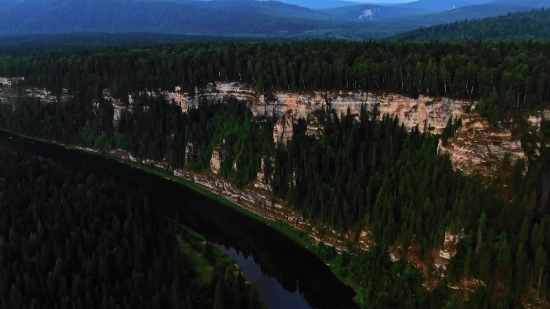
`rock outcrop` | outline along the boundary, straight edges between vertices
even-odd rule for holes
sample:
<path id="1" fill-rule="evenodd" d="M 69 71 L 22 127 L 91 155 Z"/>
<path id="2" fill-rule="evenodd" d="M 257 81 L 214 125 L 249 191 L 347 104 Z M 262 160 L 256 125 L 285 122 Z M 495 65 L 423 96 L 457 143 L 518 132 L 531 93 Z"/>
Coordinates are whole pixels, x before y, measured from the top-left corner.
<path id="1" fill-rule="evenodd" d="M 212 155 L 210 161 L 210 171 L 215 174 L 219 174 L 218 173 L 220 169 L 222 160 L 222 156 L 221 154 L 222 150 L 220 145 L 219 145 L 213 149 Z"/>
<path id="2" fill-rule="evenodd" d="M 301 118 L 306 119 L 314 112 L 330 106 L 338 115 L 349 114 L 359 116 L 362 108 L 371 111 L 378 107 L 381 118 L 386 114 L 397 118 L 410 130 L 417 126 L 422 131 L 426 130 L 435 133 L 441 133 L 450 119 L 460 118 L 464 114 L 466 109 L 476 103 L 466 100 L 421 96 L 415 99 L 395 94 L 386 94 L 380 95 L 362 91 L 345 91 L 325 92 L 321 91 L 303 92 L 275 91 L 268 97 L 257 93 L 249 86 L 235 82 L 224 83 L 212 84 L 202 90 L 197 89 L 194 95 L 189 95 L 179 91 L 171 92 L 162 92 L 165 98 L 179 105 L 184 112 L 189 108 L 198 106 L 201 97 L 205 97 L 210 100 L 221 100 L 230 97 L 247 102 L 250 109 L 255 116 L 273 116 L 280 119 L 275 128 L 279 133 L 274 137 L 276 142 L 280 140 L 282 129 L 291 127 L 288 123 L 288 118 L 292 116 L 293 122 Z M 286 130 L 283 140 L 289 140 L 293 134 Z M 311 134 L 318 135 L 319 127 L 311 127 Z"/>
<path id="3" fill-rule="evenodd" d="M 286 145 L 288 141 L 292 138 L 293 134 L 293 118 L 292 114 L 285 114 L 279 119 L 274 127 L 273 133 L 274 143 L 281 143 Z"/>
<path id="4" fill-rule="evenodd" d="M 529 125 L 537 131 L 541 130 L 541 125 L 543 120 L 550 120 L 550 110 L 543 110 L 541 111 L 525 112 L 524 116 Z"/>
<path id="5" fill-rule="evenodd" d="M 463 126 L 457 131 L 454 137 L 450 138 L 446 144 L 441 140 L 438 146 L 438 152 L 441 154 L 448 154 L 455 168 L 467 174 L 478 174 L 486 176 L 505 175 L 508 167 L 512 166 L 518 159 L 526 159 L 526 155 L 521 145 L 521 141 L 513 137 L 510 130 L 491 127 L 488 120 L 478 115 L 470 115 L 462 118 L 463 122 Z"/>
<path id="6" fill-rule="evenodd" d="M 280 141 L 285 142 L 292 138 L 292 131 L 289 119 L 294 123 L 299 119 L 314 118 L 308 125 L 308 134 L 319 136 L 323 130 L 315 122 L 315 117 L 311 117 L 314 112 L 328 107 L 333 108 L 338 116 L 349 113 L 359 117 L 362 108 L 371 111 L 377 108 L 382 118 L 386 114 L 392 117 L 397 117 L 409 130 L 417 126 L 421 131 L 425 129 L 433 133 L 441 133 L 450 119 L 460 118 L 468 107 L 472 106 L 475 102 L 455 99 L 421 96 L 417 98 L 410 98 L 395 94 L 378 94 L 362 91 L 316 91 L 304 92 L 276 91 L 267 96 L 256 92 L 251 86 L 236 82 L 209 84 L 205 89 L 196 89 L 193 95 L 183 92 L 179 86 L 172 92 L 166 91 L 147 94 L 164 96 L 169 101 L 180 106 L 185 113 L 189 108 L 197 107 L 202 97 L 215 101 L 230 97 L 246 102 L 255 117 L 268 116 L 279 118 L 275 129 L 279 133 L 273 136 L 276 142 Z M 130 95 L 128 99 L 130 106 L 126 105 L 111 96 L 110 92 L 107 88 L 103 93 L 104 98 L 111 101 L 114 107 L 114 122 L 118 121 L 122 112 L 131 107 L 134 98 Z M 58 99 L 45 89 L 25 87 L 22 95 L 38 98 L 45 102 L 53 102 Z M 0 83 L 10 85 L 14 79 L 0 78 Z M 7 98 L 18 94 L 6 93 L 0 95 L 4 102 Z M 63 93 L 60 100 L 65 100 L 69 97 L 67 93 Z"/>
<path id="7" fill-rule="evenodd" d="M 39 100 L 43 103 L 53 103 L 59 101 L 63 102 L 67 101 L 70 97 L 67 90 L 63 90 L 61 94 L 58 96 L 47 90 L 42 88 L 30 87 L 23 87 L 20 89 L 18 89 L 11 87 L 13 80 L 4 78 L 0 78 L 0 103 L 15 103 L 18 98 L 31 98 Z"/>
<path id="8" fill-rule="evenodd" d="M 459 117 L 464 113 L 465 109 L 474 103 L 466 100 L 460 100 L 422 96 L 416 99 L 394 94 L 380 95 L 362 91 L 348 91 L 324 92 L 318 91 L 301 93 L 295 92 L 277 91 L 273 93 L 273 99 L 269 100 L 263 95 L 258 95 L 245 85 L 237 83 L 223 83 L 215 86 L 211 85 L 209 89 L 198 93 L 193 99 L 180 94 L 179 98 L 181 107 L 196 106 L 199 95 L 205 95 L 209 98 L 222 99 L 227 96 L 231 96 L 237 99 L 249 102 L 250 108 L 255 116 L 268 115 L 279 117 L 291 113 L 296 119 L 305 118 L 316 110 L 330 106 L 336 111 L 338 115 L 345 114 L 349 111 L 353 115 L 359 115 L 363 105 L 368 111 L 378 107 L 381 115 L 387 114 L 391 116 L 397 116 L 409 130 L 417 125 L 422 126 L 426 120 L 428 128 L 433 128 L 434 133 L 441 133 L 447 124 L 449 119 Z"/>
<path id="9" fill-rule="evenodd" d="M 25 80 L 24 79 L 23 77 L 11 77 L 13 78 L 5 77 L 0 77 L 0 86 L 4 85 L 6 86 L 10 86 L 15 83 L 21 80 Z"/>

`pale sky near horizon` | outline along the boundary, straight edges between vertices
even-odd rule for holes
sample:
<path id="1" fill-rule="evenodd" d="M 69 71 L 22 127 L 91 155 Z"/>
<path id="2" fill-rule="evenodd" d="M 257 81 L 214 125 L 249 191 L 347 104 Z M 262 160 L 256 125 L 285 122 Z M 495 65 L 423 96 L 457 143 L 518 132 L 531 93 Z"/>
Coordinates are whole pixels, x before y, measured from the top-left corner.
<path id="1" fill-rule="evenodd" d="M 372 3 L 402 3 L 411 2 L 415 0 L 344 0 L 347 1 L 355 2 Z"/>

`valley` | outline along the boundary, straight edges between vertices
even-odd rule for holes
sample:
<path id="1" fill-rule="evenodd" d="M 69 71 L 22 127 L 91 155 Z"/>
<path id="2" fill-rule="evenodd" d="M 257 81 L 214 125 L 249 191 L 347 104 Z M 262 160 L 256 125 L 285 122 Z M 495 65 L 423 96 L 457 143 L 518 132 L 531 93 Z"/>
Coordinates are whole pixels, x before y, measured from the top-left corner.
<path id="1" fill-rule="evenodd" d="M 388 116 L 395 119 L 408 131 L 417 130 L 439 136 L 449 129 L 449 124 L 460 121 L 462 125 L 453 136 L 444 141 L 439 139 L 437 153 L 448 155 L 455 169 L 464 173 L 493 177 L 509 177 L 513 165 L 518 159 L 527 160 L 519 138 L 513 138 L 510 129 L 496 130 L 489 125 L 488 121 L 474 112 L 478 102 L 442 97 L 420 96 L 415 99 L 397 94 L 339 91 L 307 92 L 275 91 L 269 95 L 256 93 L 250 85 L 234 82 L 212 84 L 192 95 L 184 93 L 179 86 L 172 92 L 166 91 L 158 93 L 148 92 L 149 96 L 160 98 L 181 109 L 182 114 L 201 107 L 201 102 L 229 102 L 234 99 L 244 102 L 254 118 L 261 122 L 264 117 L 278 119 L 273 128 L 273 143 L 284 145 L 293 139 L 293 128 L 301 120 L 307 123 L 307 134 L 319 139 L 323 134 L 324 128 L 316 117 L 322 110 L 331 109 L 343 119 L 345 115 L 357 119 L 366 111 L 379 111 L 379 121 Z M 339 252 L 354 252 L 358 250 L 370 250 L 376 245 L 369 230 L 340 232 L 311 222 L 299 212 L 292 209 L 292 205 L 273 194 L 270 181 L 266 181 L 264 167 L 265 157 L 255 180 L 245 188 L 241 188 L 219 175 L 220 168 L 223 163 L 222 149 L 219 145 L 213 149 L 209 161 L 209 170 L 201 172 L 172 167 L 167 159 L 155 160 L 136 158 L 126 151 L 118 149 L 95 149 L 75 147 L 82 150 L 105 154 L 125 161 L 137 167 L 145 166 L 148 171 L 179 182 L 178 178 L 188 181 L 187 186 L 198 186 L 231 202 L 262 218 L 273 222 L 279 231 L 312 250 L 321 243 L 333 247 Z M 437 277 L 446 278 L 450 260 L 457 252 L 456 247 L 465 236 L 463 231 L 459 235 L 451 230 L 445 232 L 445 241 L 435 248 L 432 262 L 416 258 L 416 253 L 407 253 L 404 259 L 418 269 L 424 277 L 422 285 L 427 291 L 434 289 L 440 281 Z M 66 96 L 54 96 L 49 92 L 23 86 L 18 96 L 14 96 L 12 84 L 24 78 L 0 78 L 4 87 L 0 99 L 11 104 L 22 98 L 37 99 L 43 104 L 66 102 L 71 98 Z M 112 97 L 106 88 L 103 92 L 104 99 L 112 105 L 114 111 L 112 120 L 114 127 L 119 123 L 122 115 L 133 110 L 134 98 L 140 95 L 129 95 L 127 105 Z M 531 121 L 534 127 L 539 129 L 548 112 L 526 115 L 525 121 Z M 392 262 L 400 262 L 402 244 L 397 243 L 387 250 Z M 484 282 L 478 283 L 461 283 L 459 289 L 474 291 L 476 286 Z M 186 147 L 186 155 L 194 151 Z M 341 277 L 355 286 L 354 281 Z M 417 250 L 414 244 L 409 250 Z M 300 231 L 300 238 L 294 231 Z M 449 283 L 450 288 L 457 288 Z"/>
<path id="2" fill-rule="evenodd" d="M 0 7 L 0 83 L 0 171 L 0 236 L 0 308 L 110 308 L 212 308 L 216 309 L 343 308 L 488 308 L 548 308 L 550 296 L 550 215 L 550 47 L 543 34 L 548 24 L 547 10 L 535 9 L 539 1 L 484 0 L 431 1 L 377 5 L 324 1 L 303 7 L 276 1 L 81 1 L 75 2 L 22 0 Z M 509 13 L 495 18 L 463 20 Z"/>

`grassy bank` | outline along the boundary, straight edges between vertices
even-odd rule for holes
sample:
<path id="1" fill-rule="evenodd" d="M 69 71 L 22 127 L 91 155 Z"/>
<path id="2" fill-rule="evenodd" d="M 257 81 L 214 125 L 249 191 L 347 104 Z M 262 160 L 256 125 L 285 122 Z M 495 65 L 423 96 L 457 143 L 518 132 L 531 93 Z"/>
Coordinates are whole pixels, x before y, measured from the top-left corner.
<path id="1" fill-rule="evenodd" d="M 193 268 L 200 273 L 201 281 L 202 284 L 207 286 L 211 284 L 214 273 L 215 267 L 228 267 L 232 271 L 236 271 L 238 270 L 231 258 L 226 255 L 215 247 L 210 245 L 212 250 L 212 255 L 209 257 L 205 256 L 205 246 L 208 246 L 207 240 L 201 235 L 183 226 L 180 226 L 184 231 L 176 236 L 180 249 L 193 264 Z"/>
<path id="2" fill-rule="evenodd" d="M 341 276 L 342 267 L 337 258 L 329 261 L 318 254 L 317 247 L 311 243 L 304 232 L 293 228 L 284 222 L 270 220 L 256 214 L 228 200 L 223 197 L 208 190 L 190 181 L 174 175 L 166 170 L 148 165 L 141 165 L 133 161 L 126 159 L 122 159 L 116 156 L 108 155 L 108 157 L 155 175 L 172 180 L 224 205 L 240 213 L 256 220 L 273 228 L 277 231 L 301 246 L 313 253 L 327 264 L 331 269 L 336 277 L 355 291 L 357 295 L 354 300 L 363 308 L 367 308 L 367 304 L 361 302 L 359 297 L 362 285 L 352 278 L 348 276 Z M 90 152 L 93 154 L 100 155 L 96 153 Z"/>

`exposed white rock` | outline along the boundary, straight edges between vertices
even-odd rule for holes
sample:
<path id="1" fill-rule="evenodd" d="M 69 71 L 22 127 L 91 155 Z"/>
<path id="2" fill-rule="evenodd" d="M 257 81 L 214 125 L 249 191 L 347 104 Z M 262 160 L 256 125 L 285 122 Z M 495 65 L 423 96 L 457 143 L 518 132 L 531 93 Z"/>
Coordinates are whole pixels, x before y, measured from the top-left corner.
<path id="1" fill-rule="evenodd" d="M 22 77 L 14 77 L 10 78 L 6 77 L 0 77 L 0 103 L 13 103 L 17 98 L 21 97 L 25 97 L 38 99 L 44 103 L 52 103 L 58 101 L 58 100 L 63 102 L 68 100 L 70 97 L 68 93 L 67 89 L 63 89 L 61 94 L 58 96 L 53 95 L 51 91 L 43 88 L 31 87 L 23 87 L 19 89 L 12 88 L 11 86 L 17 82 L 25 79 Z"/>
<path id="2" fill-rule="evenodd" d="M 165 98 L 181 106 L 183 112 L 198 105 L 200 97 L 203 96 L 210 100 L 220 100 L 230 97 L 247 102 L 250 109 L 255 116 L 273 116 L 280 119 L 277 125 L 278 137 L 281 137 L 281 128 L 289 128 L 288 121 L 288 116 L 292 116 L 293 121 L 306 118 L 316 111 L 329 106 L 333 108 L 339 116 L 348 113 L 359 117 L 362 107 L 371 112 L 376 107 L 380 110 L 380 118 L 387 114 L 393 117 L 397 116 L 408 130 L 418 126 L 421 131 L 425 129 L 433 133 L 442 133 L 449 120 L 462 117 L 467 107 L 474 106 L 475 102 L 445 98 L 422 96 L 416 99 L 394 94 L 379 95 L 362 91 L 347 91 L 325 92 L 321 91 L 303 92 L 275 91 L 272 99 L 267 99 L 264 95 L 256 93 L 250 86 L 235 82 L 212 84 L 202 90 L 196 89 L 195 94 L 190 96 L 180 91 L 172 92 L 163 92 Z M 307 132 L 315 135 L 319 134 L 319 128 L 313 127 Z M 288 140 L 293 135 L 287 134 L 284 138 Z"/>
<path id="3" fill-rule="evenodd" d="M 536 129 L 536 130 L 540 130 L 540 127 L 543 120 L 550 120 L 550 110 L 544 110 L 540 111 L 526 112 L 524 114 L 526 119 L 530 126 Z"/>
<path id="4" fill-rule="evenodd" d="M 464 238 L 464 231 L 462 231 L 458 233 L 453 233 L 449 231 L 445 231 L 445 238 L 443 248 L 441 249 L 439 254 L 441 258 L 448 260 L 455 255 L 456 255 L 457 250 L 456 246 L 459 242 L 461 240 Z M 446 269 L 446 265 L 445 264 L 444 269 Z"/>
<path id="5" fill-rule="evenodd" d="M 14 77 L 10 78 L 6 77 L 0 77 L 0 85 L 10 86 L 15 83 L 21 80 L 25 80 L 24 79 L 23 77 Z"/>
<path id="6" fill-rule="evenodd" d="M 219 174 L 218 173 L 220 169 L 222 158 L 221 154 L 222 150 L 220 146 L 221 145 L 217 145 L 213 150 L 210 162 L 210 169 L 212 173 L 217 174 Z"/>
<path id="7" fill-rule="evenodd" d="M 209 84 L 205 89 L 196 89 L 195 94 L 190 95 L 181 91 L 181 87 L 176 87 L 174 92 L 164 91 L 146 93 L 153 96 L 162 95 L 166 99 L 180 106 L 185 113 L 189 108 L 197 107 L 201 97 L 205 97 L 209 100 L 222 100 L 230 97 L 247 102 L 250 109 L 255 116 L 273 116 L 279 119 L 275 128 L 278 132 L 277 140 L 285 142 L 292 137 L 292 127 L 289 122 L 289 117 L 293 123 L 301 118 L 306 119 L 314 112 L 329 106 L 335 110 L 337 115 L 351 114 L 359 117 L 362 107 L 371 112 L 376 107 L 380 112 L 380 118 L 387 114 L 398 118 L 408 130 L 418 126 L 421 131 L 425 129 L 433 133 L 441 133 L 450 119 L 461 118 L 467 108 L 476 103 L 465 100 L 421 96 L 415 99 L 393 94 L 384 94 L 380 95 L 362 91 L 344 91 L 326 92 L 322 91 L 304 92 L 276 91 L 267 99 L 265 95 L 255 92 L 251 86 L 236 82 Z M 131 105 L 127 106 L 111 96 L 110 91 L 106 89 L 103 93 L 104 98 L 111 101 L 114 107 L 114 122 L 118 121 L 122 112 L 133 104 L 133 95 L 129 96 L 128 100 Z M 39 98 L 46 102 L 52 102 L 57 99 L 44 89 L 27 88 L 25 95 Z M 319 136 L 323 130 L 313 120 L 308 125 L 308 134 Z M 66 100 L 69 94 L 64 94 L 61 99 Z M 8 78 L 1 78 L 2 82 L 9 82 Z"/>
<path id="8" fill-rule="evenodd" d="M 196 89 L 195 94 L 191 96 L 180 91 L 172 92 L 163 92 L 165 98 L 181 106 L 183 111 L 198 106 L 200 97 L 205 97 L 210 100 L 221 100 L 230 97 L 247 102 L 254 116 L 274 116 L 279 118 L 285 115 L 291 115 L 296 119 L 305 119 L 313 112 L 329 106 L 333 108 L 339 116 L 349 111 L 352 115 L 359 115 L 363 106 L 371 112 L 377 106 L 382 116 L 386 114 L 398 117 L 404 124 L 407 129 L 411 129 L 418 125 L 420 130 L 424 130 L 424 121 L 433 133 L 441 133 L 451 118 L 460 118 L 464 113 L 466 108 L 476 103 L 472 101 L 422 96 L 416 99 L 405 97 L 401 95 L 389 94 L 379 95 L 362 91 L 346 91 L 328 92 L 318 91 L 299 93 L 301 92 L 275 91 L 273 95 L 274 99 L 269 100 L 262 94 L 256 93 L 250 86 L 235 82 L 212 84 L 202 90 Z"/>
<path id="9" fill-rule="evenodd" d="M 279 119 L 274 127 L 273 134 L 274 142 L 279 143 L 286 144 L 292 138 L 293 134 L 293 125 L 294 123 L 292 114 L 287 114 L 289 115 L 284 115 Z"/>
<path id="10" fill-rule="evenodd" d="M 446 146 L 441 139 L 438 148 L 439 154 L 448 154 L 455 168 L 467 174 L 478 174 L 488 176 L 494 176 L 506 171 L 503 167 L 512 165 L 519 159 L 525 159 L 526 155 L 521 145 L 521 141 L 512 137 L 511 131 L 507 129 L 498 129 L 490 126 L 488 120 L 478 115 L 470 115 L 467 117 L 463 117 L 463 126 L 456 132 L 455 136 L 449 139 Z"/>
<path id="11" fill-rule="evenodd" d="M 194 147 L 193 143 L 188 142 L 185 149 L 185 163 L 186 165 L 190 163 L 190 158 L 194 153 Z"/>
<path id="12" fill-rule="evenodd" d="M 391 253 L 388 255 L 390 256 L 390 260 L 395 263 L 395 262 L 399 261 L 399 259 L 395 254 Z"/>

